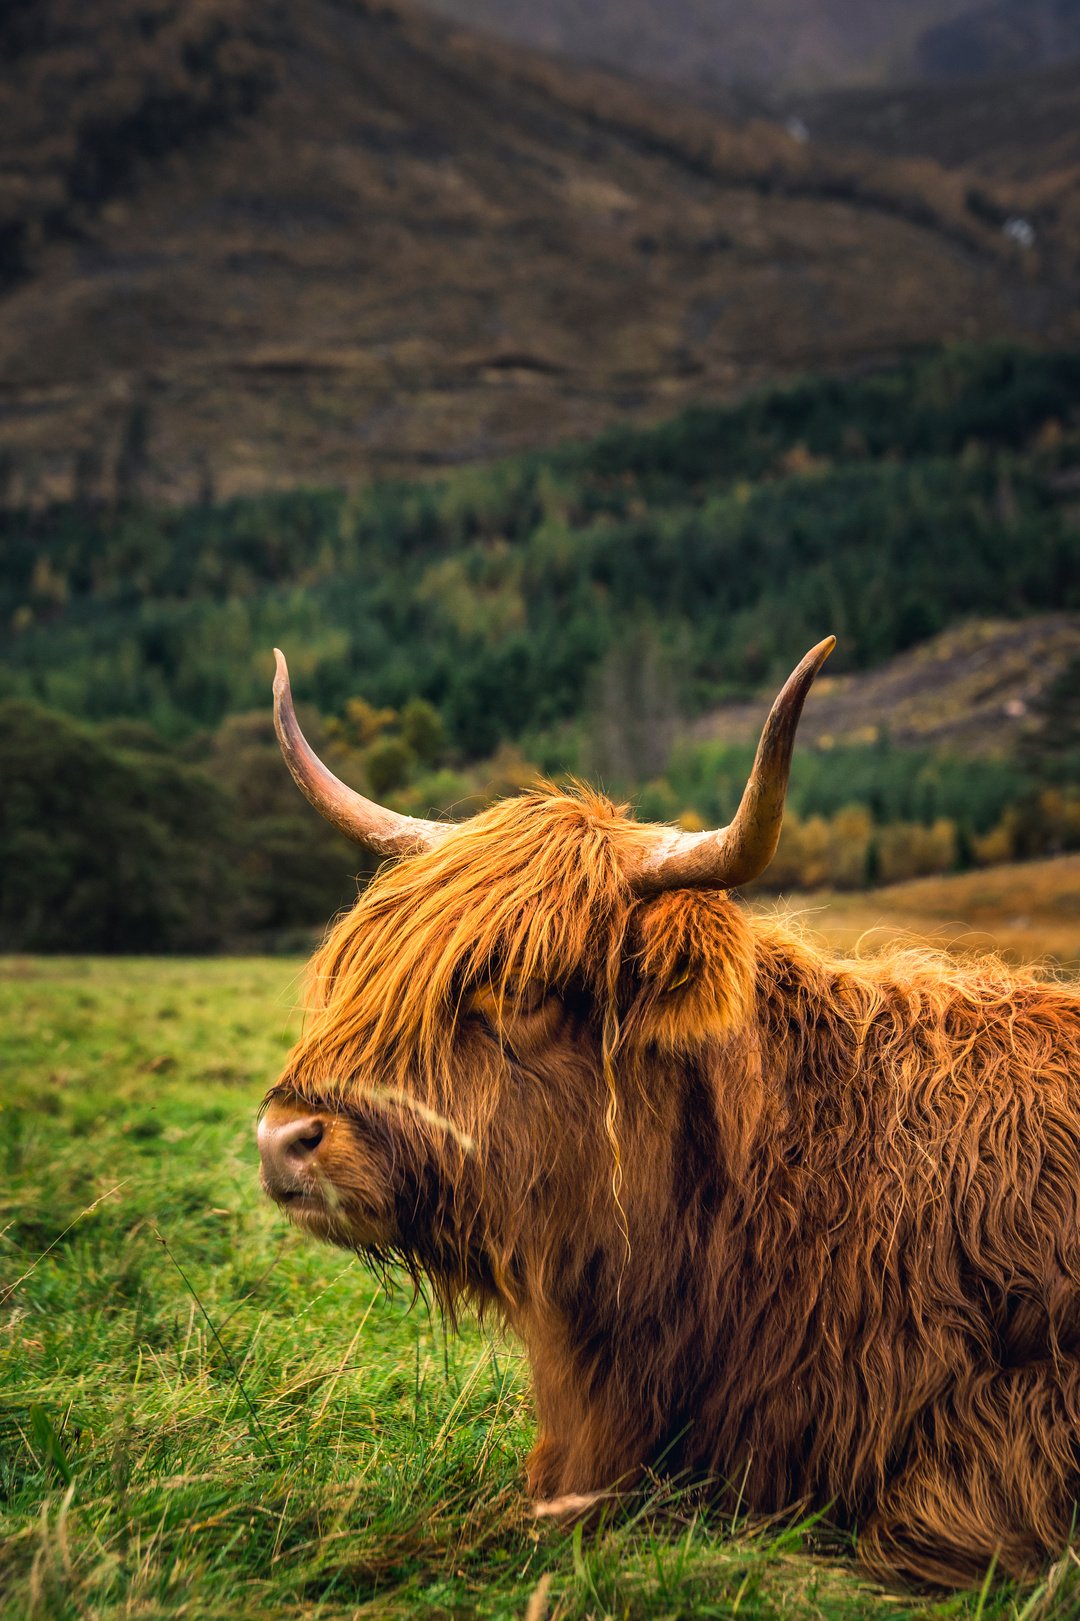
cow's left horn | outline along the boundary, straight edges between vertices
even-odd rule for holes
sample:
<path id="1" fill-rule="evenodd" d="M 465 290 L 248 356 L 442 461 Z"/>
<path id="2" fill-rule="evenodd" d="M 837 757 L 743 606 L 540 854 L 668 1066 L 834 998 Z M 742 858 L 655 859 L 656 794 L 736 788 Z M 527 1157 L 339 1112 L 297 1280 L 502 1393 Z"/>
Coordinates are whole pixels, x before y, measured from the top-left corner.
<path id="1" fill-rule="evenodd" d="M 450 828 L 445 824 L 406 816 L 381 806 L 349 788 L 319 760 L 301 732 L 294 710 L 286 661 L 281 651 L 275 648 L 276 672 L 273 686 L 275 727 L 284 759 L 299 788 L 315 809 L 347 836 L 382 857 L 406 856 L 430 848 L 444 837 Z"/>
<path id="2" fill-rule="evenodd" d="M 831 635 L 811 650 L 792 673 L 774 703 L 760 738 L 752 771 L 733 821 L 726 828 L 696 833 L 667 831 L 634 876 L 634 888 L 644 895 L 679 888 L 731 888 L 751 882 L 765 870 L 774 855 L 779 840 L 795 734 L 807 694 L 818 672 L 836 644 Z"/>

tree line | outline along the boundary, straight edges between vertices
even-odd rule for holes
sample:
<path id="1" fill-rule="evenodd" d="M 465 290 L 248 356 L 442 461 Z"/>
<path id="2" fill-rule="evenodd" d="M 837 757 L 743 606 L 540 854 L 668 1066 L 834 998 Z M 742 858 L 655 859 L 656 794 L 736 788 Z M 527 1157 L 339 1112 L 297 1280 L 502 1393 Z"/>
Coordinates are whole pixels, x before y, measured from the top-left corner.
<path id="1" fill-rule="evenodd" d="M 280 758 L 268 710 L 234 717 L 179 748 L 167 745 L 144 723 L 121 720 L 91 726 L 22 699 L 0 703 L 0 752 L 6 789 L 0 799 L 0 950 L 139 952 L 305 947 L 318 926 L 355 897 L 355 880 L 371 871 L 369 860 L 313 813 L 298 794 Z M 797 751 L 781 846 L 760 887 L 769 890 L 849 888 L 1080 848 L 1080 799 L 1074 754 L 1048 768 L 1045 762 L 961 760 L 880 743 L 871 747 Z M 465 815 L 536 780 L 537 766 L 514 748 L 467 767 L 451 757 L 433 711 L 417 701 L 399 713 L 354 700 L 341 720 L 324 724 L 311 708 L 301 708 L 302 721 L 316 745 L 338 772 L 405 811 Z M 640 815 L 693 829 L 729 820 L 750 769 L 750 748 L 682 745 L 664 771 L 629 794 Z"/>
<path id="2" fill-rule="evenodd" d="M 709 825 L 729 816 L 749 765 L 749 751 L 676 743 L 687 719 L 721 700 L 775 686 L 803 650 L 828 630 L 839 635 L 836 670 L 868 668 L 970 615 L 1013 616 L 1080 605 L 1070 473 L 1080 461 L 1080 357 L 995 348 L 926 355 L 875 377 L 811 380 L 726 408 L 696 409 L 659 428 L 612 431 L 596 442 L 425 482 L 375 485 L 357 495 L 318 490 L 170 510 L 80 502 L 0 516 L 0 622 L 9 627 L 0 672 L 0 948 L 200 949 L 258 938 L 288 940 L 347 900 L 357 855 L 307 813 L 278 760 L 269 723 L 270 647 L 283 644 L 312 729 L 348 780 L 411 811 L 461 814 L 545 771 L 590 774 L 637 800 L 643 814 Z M 786 886 L 854 885 L 1073 846 L 1077 739 L 1002 762 L 952 760 L 888 745 L 797 755 L 788 825 L 773 877 Z M 1067 675 L 1053 736 L 1069 738 Z"/>

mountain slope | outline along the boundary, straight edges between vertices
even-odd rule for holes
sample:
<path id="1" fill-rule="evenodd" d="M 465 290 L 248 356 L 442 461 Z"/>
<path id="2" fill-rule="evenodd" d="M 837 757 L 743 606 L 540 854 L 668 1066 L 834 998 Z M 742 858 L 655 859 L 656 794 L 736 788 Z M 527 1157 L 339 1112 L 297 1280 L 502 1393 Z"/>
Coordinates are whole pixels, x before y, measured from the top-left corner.
<path id="1" fill-rule="evenodd" d="M 18 39 L 21 93 L 10 90 L 2 125 L 7 290 L 0 303 L 0 494 L 13 502 L 140 495 L 181 499 L 308 482 L 357 482 L 378 471 L 414 471 L 592 432 L 615 418 L 654 419 L 693 399 L 731 396 L 755 381 L 805 369 L 870 364 L 931 341 L 998 335 L 1066 342 L 1080 334 L 1075 266 L 1068 256 L 1018 253 L 985 207 L 973 209 L 966 183 L 925 162 L 907 164 L 804 146 L 773 124 L 737 127 L 653 98 L 621 80 L 548 62 L 376 0 L 312 0 L 301 9 L 277 0 L 101 0 L 91 34 L 73 0 L 45 0 Z M 40 108 L 51 107 L 45 143 Z"/>
<path id="2" fill-rule="evenodd" d="M 876 742 L 886 730 L 892 743 L 901 747 L 938 747 L 969 756 L 1007 754 L 1034 728 L 1040 702 L 1069 665 L 1080 660 L 1080 616 L 1073 614 L 1034 615 L 1017 621 L 970 621 L 936 636 L 869 672 L 844 676 L 823 675 L 815 686 L 816 701 L 801 730 L 806 742 L 839 745 Z M 733 743 L 754 743 L 760 723 L 761 704 L 728 704 L 695 722 L 695 737 Z"/>
<path id="3" fill-rule="evenodd" d="M 970 9 L 970 0 L 757 0 L 748 5 L 739 0 L 596 0 L 584 6 L 577 0 L 425 0 L 432 9 L 519 42 L 620 69 L 698 87 L 750 83 L 774 90 L 881 80 L 908 59 L 922 33 Z"/>
<path id="4" fill-rule="evenodd" d="M 964 167 L 999 180 L 1035 181 L 1080 167 L 1080 62 L 1045 70 L 1011 74 L 982 82 L 908 85 L 893 89 L 857 89 L 791 98 L 787 104 L 805 123 L 812 137 L 832 144 L 870 148 L 892 158 L 928 157 L 948 168 Z"/>
<path id="5" fill-rule="evenodd" d="M 1048 67 L 1080 56 L 1080 0 L 986 0 L 927 30 L 918 42 L 915 53 L 915 70 L 925 78 L 951 80 L 1001 76 L 1021 71 Z"/>
<path id="6" fill-rule="evenodd" d="M 911 942 L 929 940 L 936 948 L 962 956 L 988 951 L 1000 952 L 1009 962 L 1045 965 L 1055 960 L 1074 977 L 1080 969 L 1080 855 L 1076 854 L 894 884 L 868 896 L 819 892 L 757 902 L 758 909 L 770 916 L 783 916 L 842 955 L 866 955 L 906 934 Z"/>
<path id="7" fill-rule="evenodd" d="M 303 491 L 180 509 L 63 507 L 0 515 L 0 775 L 20 788 L 1 797 L 0 928 L 12 948 L 114 948 L 135 939 L 190 949 L 239 930 L 300 926 L 340 905 L 346 855 L 311 822 L 280 761 L 268 705 L 273 645 L 287 650 L 296 693 L 340 776 L 410 814 L 462 813 L 545 772 L 585 774 L 635 798 L 645 816 L 716 826 L 732 817 L 770 699 L 800 653 L 831 630 L 838 646 L 809 707 L 790 786 L 787 832 L 773 876 L 786 886 L 854 883 L 1072 847 L 1080 837 L 1074 702 L 1080 672 L 1080 581 L 1076 566 L 1080 450 L 1080 355 L 994 349 L 929 355 L 874 377 L 812 380 L 722 409 L 696 409 L 655 429 L 615 429 L 593 443 L 364 492 Z M 719 717 L 717 703 L 750 692 L 758 699 Z M 678 740 L 690 718 L 712 711 L 697 736 Z M 957 758 L 992 746 L 1004 759 Z"/>
<path id="8" fill-rule="evenodd" d="M 733 409 L 696 409 L 655 429 L 612 431 L 593 443 L 410 484 L 375 486 L 363 492 L 302 492 L 181 509 L 67 509 L 0 515 L 0 622 L 9 633 L 0 658 L 0 697 L 31 698 L 91 720 L 127 715 L 178 737 L 264 703 L 274 645 L 290 654 L 299 695 L 340 716 L 358 693 L 379 709 L 421 697 L 436 706 L 454 746 L 471 759 L 600 710 L 621 729 L 654 710 L 700 714 L 726 696 L 782 681 L 797 655 L 830 631 L 839 638 L 827 679 L 872 668 L 965 620 L 1080 612 L 1076 493 L 1080 454 L 1080 353 L 1045 355 L 996 349 L 931 356 L 870 378 L 814 381 L 757 395 Z M 916 662 L 907 685 L 886 687 L 870 708 L 830 715 L 828 730 L 840 737 L 886 718 L 920 744 L 937 739 L 936 692 L 964 666 L 964 699 L 948 704 L 994 726 L 1001 658 L 976 646 L 967 670 L 963 643 L 943 668 Z M 1014 667 L 1034 658 L 1054 676 L 1074 645 L 1071 623 L 1057 636 L 1008 648 L 1012 697 L 1028 698 Z M 631 753 L 638 771 L 649 749 L 604 748 Z"/>
<path id="9" fill-rule="evenodd" d="M 1027 254 L 1041 257 L 1043 275 L 1053 279 L 1055 263 L 1060 273 L 1080 262 L 1080 62 L 983 81 L 908 86 L 893 90 L 849 90 L 793 99 L 787 104 L 815 144 L 880 153 L 884 157 L 907 162 L 929 159 L 949 170 L 965 188 L 969 206 L 1008 234 L 1019 232 Z"/>

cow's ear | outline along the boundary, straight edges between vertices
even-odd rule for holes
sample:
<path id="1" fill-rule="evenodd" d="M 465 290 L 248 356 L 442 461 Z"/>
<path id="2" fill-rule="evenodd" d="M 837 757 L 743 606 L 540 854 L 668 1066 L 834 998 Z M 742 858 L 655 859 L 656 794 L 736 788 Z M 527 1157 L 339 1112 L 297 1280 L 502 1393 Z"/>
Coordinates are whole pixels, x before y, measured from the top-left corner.
<path id="1" fill-rule="evenodd" d="M 709 1039 L 729 1037 L 735 1028 L 744 1023 L 749 1009 L 754 973 L 753 941 L 746 919 L 737 905 L 721 892 L 674 891 L 640 904 L 632 921 L 628 951 L 632 1006 L 629 1010 L 639 1039 L 669 1051 L 688 1050 Z"/>

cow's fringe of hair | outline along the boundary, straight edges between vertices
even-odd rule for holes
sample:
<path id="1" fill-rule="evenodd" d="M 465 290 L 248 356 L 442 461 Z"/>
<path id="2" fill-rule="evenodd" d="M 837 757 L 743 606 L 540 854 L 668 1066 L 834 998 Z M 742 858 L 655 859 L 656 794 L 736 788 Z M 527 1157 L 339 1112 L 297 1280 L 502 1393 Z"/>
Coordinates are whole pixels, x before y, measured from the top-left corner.
<path id="1" fill-rule="evenodd" d="M 310 966 L 308 1000 L 312 1016 L 291 1065 L 312 1101 L 355 1102 L 376 1086 L 406 1088 L 434 1109 L 455 1113 L 455 1127 L 472 1138 L 482 1133 L 498 1093 L 480 1090 L 446 1099 L 458 1023 L 471 995 L 482 987 L 491 997 L 495 1025 L 501 1033 L 521 987 L 535 981 L 557 990 L 589 963 L 593 987 L 605 1003 L 603 1071 L 608 1093 L 603 1122 L 612 1156 L 611 1192 L 618 1209 L 622 1171 L 617 1125 L 618 1099 L 614 1060 L 620 1034 L 614 991 L 620 974 L 626 914 L 634 901 L 623 870 L 628 846 L 611 835 L 629 826 L 620 807 L 583 787 L 564 795 L 545 785 L 533 793 L 493 806 L 418 861 L 385 866 L 352 909 L 333 928 Z"/>
<path id="2" fill-rule="evenodd" d="M 386 1054 L 406 1047 L 413 1080 L 435 1087 L 457 1014 L 469 989 L 485 984 L 493 990 L 500 1013 L 521 982 L 537 979 L 556 986 L 585 961 L 601 963 L 603 977 L 610 978 L 609 953 L 618 946 L 617 921 L 631 898 L 615 841 L 606 834 L 624 818 L 602 797 L 541 790 L 491 807 L 420 858 L 382 868 L 355 907 L 336 923 L 311 964 L 308 993 L 317 1021 L 301 1046 L 312 1061 L 322 1046 L 333 1064 L 339 1048 L 348 1048 L 352 1059 L 382 1065 Z M 346 1091 L 351 1078 L 327 1075 L 328 1085 Z"/>

